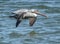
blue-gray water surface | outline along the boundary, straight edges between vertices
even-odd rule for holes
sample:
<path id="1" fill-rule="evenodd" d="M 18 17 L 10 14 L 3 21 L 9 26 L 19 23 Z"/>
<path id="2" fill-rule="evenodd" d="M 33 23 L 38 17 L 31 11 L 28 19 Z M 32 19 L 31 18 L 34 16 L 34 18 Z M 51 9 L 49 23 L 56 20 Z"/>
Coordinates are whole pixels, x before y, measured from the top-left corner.
<path id="1" fill-rule="evenodd" d="M 60 44 L 60 0 L 0 0 L 0 44 Z M 32 9 L 37 9 L 42 13 L 47 15 L 48 16 L 47 20 L 45 17 L 39 16 L 36 21 L 35 23 L 31 28 L 29 25 L 29 20 L 23 20 L 19 26 L 17 28 L 15 27 L 16 19 L 7 17 L 14 14 L 11 13 L 16 10 L 21 9 L 21 8 Z"/>

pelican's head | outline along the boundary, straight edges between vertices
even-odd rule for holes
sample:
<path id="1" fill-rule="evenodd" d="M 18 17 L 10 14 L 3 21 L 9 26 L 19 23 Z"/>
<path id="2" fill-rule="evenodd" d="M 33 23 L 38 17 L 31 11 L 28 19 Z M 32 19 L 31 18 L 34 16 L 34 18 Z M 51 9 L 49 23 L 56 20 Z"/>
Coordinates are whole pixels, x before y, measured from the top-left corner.
<path id="1" fill-rule="evenodd" d="M 31 9 L 30 12 L 40 15 L 45 16 L 46 18 L 48 17 L 44 14 L 41 14 L 38 10 L 34 9 Z"/>

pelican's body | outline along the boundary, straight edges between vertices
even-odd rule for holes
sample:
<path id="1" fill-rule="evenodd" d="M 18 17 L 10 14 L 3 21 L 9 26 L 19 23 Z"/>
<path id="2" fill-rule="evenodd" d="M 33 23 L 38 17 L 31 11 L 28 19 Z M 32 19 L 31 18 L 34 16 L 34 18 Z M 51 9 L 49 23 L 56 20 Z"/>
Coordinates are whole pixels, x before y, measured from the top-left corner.
<path id="1" fill-rule="evenodd" d="M 41 15 L 46 17 L 48 17 L 44 15 L 39 13 L 39 11 L 35 9 L 22 9 L 12 12 L 15 14 L 14 17 L 15 18 L 17 19 L 16 26 L 17 27 L 22 20 L 26 18 L 29 18 L 30 22 L 29 21 L 30 26 L 34 26 L 33 25 L 35 22 L 38 15 Z"/>
<path id="2" fill-rule="evenodd" d="M 19 15 L 24 12 L 28 12 L 30 10 L 26 9 L 19 9 L 19 10 L 12 12 L 15 14 Z"/>
<path id="3" fill-rule="evenodd" d="M 37 14 L 29 12 L 27 12 L 22 16 L 25 17 L 37 17 Z"/>

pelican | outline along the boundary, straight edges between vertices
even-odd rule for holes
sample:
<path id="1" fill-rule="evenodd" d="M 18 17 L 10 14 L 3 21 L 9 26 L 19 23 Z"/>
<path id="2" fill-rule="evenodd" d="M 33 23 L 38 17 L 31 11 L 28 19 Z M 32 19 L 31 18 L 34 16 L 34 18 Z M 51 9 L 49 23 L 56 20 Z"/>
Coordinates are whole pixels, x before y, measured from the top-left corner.
<path id="1" fill-rule="evenodd" d="M 12 13 L 16 15 L 12 16 L 17 19 L 16 26 L 17 28 L 18 26 L 23 19 L 29 19 L 29 25 L 32 26 L 33 26 L 33 25 L 35 22 L 38 15 L 41 15 L 47 17 L 46 15 L 40 13 L 38 10 L 34 9 L 22 9 L 15 11 Z"/>

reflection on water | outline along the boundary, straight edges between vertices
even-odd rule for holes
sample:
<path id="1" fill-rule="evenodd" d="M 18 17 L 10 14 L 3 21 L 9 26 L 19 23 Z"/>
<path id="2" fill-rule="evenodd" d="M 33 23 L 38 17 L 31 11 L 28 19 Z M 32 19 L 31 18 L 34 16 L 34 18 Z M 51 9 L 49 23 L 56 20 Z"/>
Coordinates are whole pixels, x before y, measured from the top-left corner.
<path id="1" fill-rule="evenodd" d="M 0 44 L 60 44 L 60 0 L 29 0 L 31 1 L 25 0 L 0 0 Z M 7 17 L 14 14 L 12 14 L 10 13 L 18 9 L 22 9 L 20 8 L 24 8 L 33 9 L 31 8 L 36 9 L 37 9 L 42 13 L 46 14 L 48 17 L 48 19 L 47 19 L 44 17 L 40 16 L 38 17 L 36 22 L 35 22 L 34 26 L 31 27 L 27 24 L 29 24 L 28 20 L 21 21 L 23 22 L 16 28 L 15 26 L 16 20 L 12 18 Z"/>

